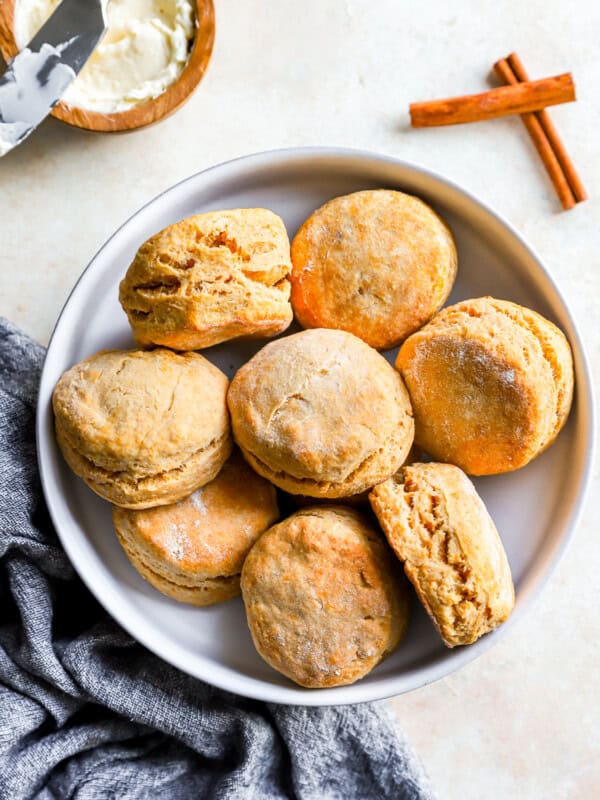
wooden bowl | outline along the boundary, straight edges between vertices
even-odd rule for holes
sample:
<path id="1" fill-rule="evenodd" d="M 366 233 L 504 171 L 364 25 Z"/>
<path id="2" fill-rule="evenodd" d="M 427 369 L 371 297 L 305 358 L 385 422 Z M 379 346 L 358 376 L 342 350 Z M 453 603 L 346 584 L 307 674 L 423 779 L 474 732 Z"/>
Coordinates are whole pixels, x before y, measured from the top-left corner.
<path id="1" fill-rule="evenodd" d="M 213 0 L 195 0 L 196 16 L 196 31 L 190 57 L 180 76 L 159 96 L 131 109 L 113 113 L 103 113 L 67 105 L 61 100 L 50 113 L 55 118 L 73 126 L 92 131 L 110 132 L 132 130 L 157 122 L 175 111 L 189 98 L 200 82 L 207 68 L 212 52 L 215 34 L 215 14 Z M 0 51 L 7 62 L 19 52 L 14 35 L 14 12 L 16 0 L 0 0 Z"/>

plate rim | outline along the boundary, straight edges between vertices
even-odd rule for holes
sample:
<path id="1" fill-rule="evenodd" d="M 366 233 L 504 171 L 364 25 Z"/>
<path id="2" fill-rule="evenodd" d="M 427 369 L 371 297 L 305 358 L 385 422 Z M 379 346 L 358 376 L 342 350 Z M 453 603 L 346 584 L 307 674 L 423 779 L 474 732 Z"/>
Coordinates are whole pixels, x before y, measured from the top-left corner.
<path id="1" fill-rule="evenodd" d="M 523 595 L 508 621 L 473 645 L 454 651 L 452 658 L 413 670 L 419 676 L 411 681 L 409 673 L 384 678 L 371 684 L 358 683 L 316 691 L 294 686 L 280 686 L 244 674 L 221 664 L 216 675 L 207 661 L 205 673 L 200 674 L 186 665 L 185 652 L 167 652 L 155 633 L 146 629 L 139 630 L 119 603 L 103 593 L 87 569 L 79 563 L 71 538 L 60 529 L 50 486 L 51 460 L 47 447 L 49 438 L 46 434 L 51 392 L 46 403 L 38 402 L 36 409 L 36 449 L 41 486 L 51 519 L 58 538 L 77 574 L 110 616 L 132 637 L 160 658 L 186 673 L 217 687 L 253 699 L 285 704 L 319 706 L 381 700 L 421 688 L 459 670 L 491 648 L 532 606 L 554 573 L 572 540 L 581 517 L 589 489 L 595 450 L 596 415 L 590 365 L 580 332 L 568 303 L 553 277 L 536 251 L 507 219 L 469 191 L 437 172 L 417 164 L 389 155 L 363 149 L 329 146 L 313 146 L 272 149 L 228 159 L 194 173 L 166 188 L 138 208 L 108 237 L 83 270 L 69 293 L 58 316 L 48 343 L 39 383 L 40 397 L 46 389 L 53 344 L 66 310 L 85 277 L 103 252 L 132 220 L 167 194 L 175 192 L 186 183 L 228 167 L 247 166 L 257 170 L 307 159 L 353 158 L 363 162 L 397 166 L 444 185 L 465 198 L 507 231 L 527 253 L 553 292 L 569 325 L 569 340 L 581 372 L 578 377 L 577 394 L 581 399 L 582 424 L 586 432 L 586 454 L 573 506 L 559 538 L 544 564 L 533 586 Z"/>

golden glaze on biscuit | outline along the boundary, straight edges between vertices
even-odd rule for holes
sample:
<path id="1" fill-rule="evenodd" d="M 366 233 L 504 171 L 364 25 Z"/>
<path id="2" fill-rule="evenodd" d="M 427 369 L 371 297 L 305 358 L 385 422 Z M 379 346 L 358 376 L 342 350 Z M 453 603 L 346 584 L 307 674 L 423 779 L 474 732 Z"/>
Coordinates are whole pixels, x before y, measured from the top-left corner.
<path id="1" fill-rule="evenodd" d="M 362 191 L 335 198 L 317 210 L 304 222 L 292 242 L 292 305 L 297 318 L 304 327 L 337 328 L 352 332 L 377 349 L 392 348 L 428 321 L 447 299 L 456 276 L 457 258 L 453 237 L 447 226 L 432 209 L 418 198 L 396 191 L 382 189 Z"/>
<path id="2" fill-rule="evenodd" d="M 442 310 L 429 324 L 406 340 L 399 352 L 396 365 L 407 385 L 415 415 L 415 442 L 437 460 L 454 463 L 470 474 L 479 475 L 502 473 L 522 467 L 551 444 L 567 419 L 573 394 L 573 363 L 568 341 L 557 327 L 534 311 L 507 301 L 484 297 L 462 302 Z"/>
<path id="3" fill-rule="evenodd" d="M 354 510 L 338 506 L 329 508 L 317 507 L 300 511 L 268 530 L 252 549 L 242 569 L 241 588 L 252 638 L 259 653 L 272 667 L 303 686 L 315 688 L 350 684 L 364 676 L 397 647 L 405 632 L 408 619 L 408 600 L 401 573 L 381 536 Z"/>
<path id="4" fill-rule="evenodd" d="M 403 462 L 413 442 L 413 419 L 407 392 L 399 376 L 382 356 L 359 339 L 343 331 L 319 329 L 298 333 L 269 343 L 238 371 L 227 394 L 234 437 L 251 466 L 274 484 L 290 493 L 318 497 L 338 498 L 360 493 L 393 474 Z"/>
<path id="5" fill-rule="evenodd" d="M 176 504 L 138 511 L 113 506 L 113 519 L 117 536 L 129 560 L 148 582 L 164 594 L 183 602 L 203 607 L 239 595 L 239 576 L 247 554 L 260 535 L 277 520 L 279 515 L 275 489 L 251 469 L 236 451 L 215 479 Z"/>
<path id="6" fill-rule="evenodd" d="M 76 365 L 62 375 L 54 390 L 53 403 L 57 440 L 67 463 L 97 494 L 115 504 L 129 508 L 145 508 L 175 502 L 214 478 L 230 454 L 232 445 L 226 399 L 228 380 L 219 369 L 197 353 L 178 354 L 158 348 L 152 351 L 108 351 L 99 353 Z"/>
<path id="7" fill-rule="evenodd" d="M 288 277 L 291 267 L 288 236 L 282 220 L 270 210 L 257 208 L 210 212 L 188 218 L 161 231 L 140 247 L 120 286 L 120 302 L 128 317 L 137 343 L 142 346 L 161 345 L 180 350 L 200 349 L 241 336 L 268 337 L 283 331 L 293 319 L 289 301 L 290 287 Z"/>
<path id="8" fill-rule="evenodd" d="M 472 483 L 459 468 L 448 464 L 428 463 L 410 465 L 401 469 L 399 473 L 373 489 L 370 495 L 371 504 L 392 548 L 404 565 L 405 572 L 448 647 L 469 644 L 505 621 L 514 607 L 514 591 L 510 569 L 502 543 L 494 524 Z"/>

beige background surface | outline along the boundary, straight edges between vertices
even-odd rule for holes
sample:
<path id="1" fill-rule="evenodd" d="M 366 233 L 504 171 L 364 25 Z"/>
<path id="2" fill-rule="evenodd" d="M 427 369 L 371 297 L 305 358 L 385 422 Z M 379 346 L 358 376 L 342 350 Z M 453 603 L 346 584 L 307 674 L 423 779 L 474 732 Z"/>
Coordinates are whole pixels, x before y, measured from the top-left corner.
<path id="1" fill-rule="evenodd" d="M 217 44 L 207 76 L 192 100 L 172 118 L 150 129 L 126 135 L 91 136 L 48 121 L 27 143 L 0 162 L 0 312 L 44 343 L 73 283 L 105 238 L 143 203 L 181 178 L 219 161 L 250 152 L 286 146 L 320 144 L 361 147 L 395 155 L 441 172 L 482 198 L 510 220 L 542 255 L 578 319 L 594 372 L 600 375 L 600 88 L 600 3 L 498 0 L 402 3 L 395 0 L 276 0 L 217 0 Z M 441 798 L 468 800 L 544 798 L 591 800 L 600 796 L 600 651 L 597 600 L 600 545 L 594 503 L 600 492 L 597 469 L 591 494 L 573 544 L 536 606 L 494 649 L 454 676 L 389 702 L 432 776 Z M 563 214 L 518 118 L 446 129 L 411 131 L 408 127 L 408 102 L 486 89 L 493 60 L 517 49 L 534 78 L 573 70 L 580 102 L 557 109 L 553 114 L 593 199 Z"/>

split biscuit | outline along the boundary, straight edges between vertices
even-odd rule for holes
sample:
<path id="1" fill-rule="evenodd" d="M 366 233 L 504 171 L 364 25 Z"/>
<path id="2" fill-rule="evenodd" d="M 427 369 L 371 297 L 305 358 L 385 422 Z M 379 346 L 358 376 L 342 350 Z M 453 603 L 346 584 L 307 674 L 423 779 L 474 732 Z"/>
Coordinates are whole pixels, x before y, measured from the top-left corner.
<path id="1" fill-rule="evenodd" d="M 574 380 L 572 356 L 566 337 L 555 325 L 532 310 L 508 301 L 484 297 L 464 301 L 444 309 L 426 326 L 406 340 L 399 351 L 396 363 L 409 391 L 415 415 L 415 442 L 436 460 L 454 463 L 471 475 L 506 473 L 524 466 L 552 443 L 565 423 L 571 406 Z"/>
<path id="2" fill-rule="evenodd" d="M 337 330 L 317 329 L 302 332 L 270 342 L 239 370 L 232 381 L 228 395 L 234 438 L 251 466 L 261 475 L 288 493 L 314 497 L 337 498 L 358 494 L 389 477 L 401 466 L 412 444 L 414 429 L 409 398 L 400 376 L 381 355 L 352 334 Z"/>
<path id="3" fill-rule="evenodd" d="M 247 554 L 260 535 L 279 518 L 275 489 L 269 483 L 253 472 L 237 451 L 226 463 L 215 479 L 176 504 L 143 510 L 130 510 L 113 506 L 113 520 L 117 536 L 128 558 L 137 571 L 153 586 L 164 594 L 176 600 L 198 606 L 207 606 L 238 595 L 241 569 Z"/>
<path id="4" fill-rule="evenodd" d="M 139 346 L 160 345 L 179 350 L 201 349 L 239 336 L 266 337 L 282 332 L 290 324 L 293 315 L 289 301 L 290 285 L 288 278 L 291 267 L 288 236 L 282 219 L 267 209 L 251 208 L 211 212 L 191 217 L 170 226 L 154 236 L 140 247 L 120 286 L 120 302 L 129 319 L 136 342 Z"/>
<path id="5" fill-rule="evenodd" d="M 161 348 L 151 351 L 107 351 L 96 354 L 71 368 L 61 376 L 52 395 L 57 441 L 68 464 L 97 494 L 116 505 L 137 509 L 173 503 L 188 495 L 214 478 L 230 454 L 232 445 L 226 399 L 228 380 L 219 369 L 197 353 L 175 353 Z"/>
<path id="6" fill-rule="evenodd" d="M 505 621 L 512 611 L 514 604 L 514 589 L 509 565 L 500 537 L 490 516 L 471 482 L 459 468 L 450 464 L 416 463 L 402 468 L 399 473 L 373 489 L 370 495 L 371 505 L 393 550 L 404 565 L 405 572 L 448 647 L 470 644 Z"/>
<path id="7" fill-rule="evenodd" d="M 446 301 L 455 279 L 457 267 L 457 254 L 452 234 L 440 217 L 422 200 L 398 191 L 378 189 L 357 192 L 333 199 L 317 210 L 304 222 L 292 242 L 292 305 L 297 318 L 304 327 L 339 328 L 355 334 L 377 349 L 391 349 L 428 321 Z"/>
<path id="8" fill-rule="evenodd" d="M 257 651 L 270 666 L 302 686 L 316 688 L 350 684 L 363 677 L 395 649 L 406 632 L 409 607 L 403 576 L 382 537 L 354 510 L 339 506 L 327 508 L 319 507 L 301 510 L 269 529 L 252 548 L 242 569 L 241 586 L 249 627 Z"/>

